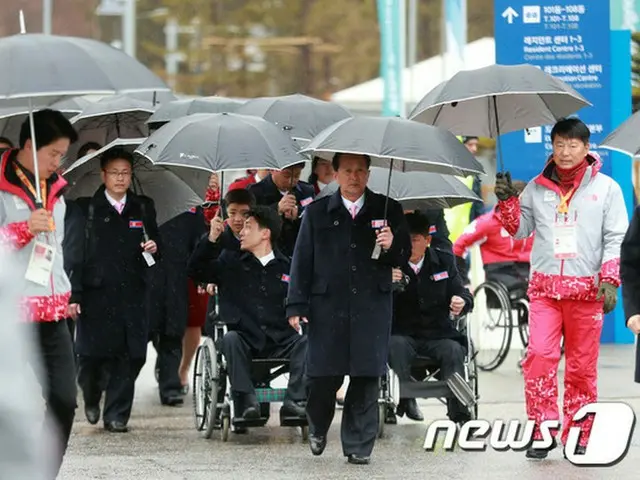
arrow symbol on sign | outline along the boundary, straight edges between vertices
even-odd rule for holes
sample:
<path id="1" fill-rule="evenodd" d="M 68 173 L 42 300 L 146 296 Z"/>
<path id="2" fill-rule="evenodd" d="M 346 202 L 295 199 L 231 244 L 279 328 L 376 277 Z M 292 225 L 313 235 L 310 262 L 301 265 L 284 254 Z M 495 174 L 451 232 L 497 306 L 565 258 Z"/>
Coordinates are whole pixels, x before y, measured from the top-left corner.
<path id="1" fill-rule="evenodd" d="M 519 14 L 512 7 L 508 7 L 502 14 L 502 17 L 507 19 L 508 23 L 511 24 L 513 23 L 513 19 L 519 17 Z"/>

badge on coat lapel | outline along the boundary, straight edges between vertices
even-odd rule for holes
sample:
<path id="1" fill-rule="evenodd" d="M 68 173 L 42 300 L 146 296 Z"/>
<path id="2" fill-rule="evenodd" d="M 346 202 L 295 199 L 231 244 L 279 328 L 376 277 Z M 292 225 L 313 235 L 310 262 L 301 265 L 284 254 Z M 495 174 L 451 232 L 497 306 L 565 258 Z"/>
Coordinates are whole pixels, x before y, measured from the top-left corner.
<path id="1" fill-rule="evenodd" d="M 386 226 L 387 225 L 387 221 L 385 220 L 380 219 L 376 220 L 372 220 L 371 223 L 371 227 L 374 229 L 380 229 Z"/>
<path id="2" fill-rule="evenodd" d="M 552 202 L 557 200 L 557 195 L 554 191 L 548 190 L 547 189 L 544 193 L 544 202 Z"/>
<path id="3" fill-rule="evenodd" d="M 313 198 L 311 197 L 309 197 L 300 201 L 300 205 L 303 207 L 305 207 L 313 202 Z"/>
<path id="4" fill-rule="evenodd" d="M 290 276 L 286 274 L 282 274 L 281 277 L 281 281 L 287 283 L 291 282 L 290 281 Z"/>
<path id="5" fill-rule="evenodd" d="M 430 225 L 428 233 L 431 235 L 437 233 L 437 229 L 435 225 Z"/>
<path id="6" fill-rule="evenodd" d="M 197 207 L 193 206 L 195 207 L 191 207 L 188 211 L 190 213 L 195 214 L 197 211 Z"/>
<path id="7" fill-rule="evenodd" d="M 19 210 L 28 210 L 29 206 L 25 201 L 20 198 L 16 196 L 14 196 L 14 200 L 16 209 Z"/>
<path id="8" fill-rule="evenodd" d="M 432 279 L 435 281 L 440 281 L 449 278 L 448 273 L 447 271 L 442 271 L 444 272 L 437 273 L 432 276 Z"/>
<path id="9" fill-rule="evenodd" d="M 143 222 L 138 220 L 130 220 L 129 223 L 129 228 L 132 229 L 142 229 L 143 227 Z"/>

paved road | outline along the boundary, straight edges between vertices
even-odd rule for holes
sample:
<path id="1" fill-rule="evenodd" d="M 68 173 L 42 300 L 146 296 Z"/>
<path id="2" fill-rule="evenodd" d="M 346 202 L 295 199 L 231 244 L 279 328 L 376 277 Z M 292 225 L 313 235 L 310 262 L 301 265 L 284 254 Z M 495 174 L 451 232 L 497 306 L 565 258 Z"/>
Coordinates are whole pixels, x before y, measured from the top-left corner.
<path id="1" fill-rule="evenodd" d="M 422 449 L 426 425 L 402 419 L 397 426 L 387 426 L 385 438 L 377 442 L 370 466 L 356 466 L 347 464 L 342 454 L 339 441 L 339 410 L 330 433 L 329 444 L 323 456 L 313 457 L 295 430 L 273 426 L 252 430 L 248 435 L 238 436 L 231 435 L 228 443 L 223 443 L 216 437 L 206 441 L 194 430 L 189 397 L 185 406 L 178 408 L 160 407 L 151 367 L 155 359 L 151 356 L 138 382 L 136 401 L 128 435 L 109 434 L 85 422 L 83 410 L 79 408 L 68 454 L 59 480 L 119 479 L 154 480 L 271 479 L 415 479 L 436 478 L 481 479 L 538 480 L 543 477 L 580 480 L 636 477 L 640 458 L 640 427 L 636 432 L 627 457 L 615 467 L 604 469 L 588 469 L 572 466 L 557 448 L 545 462 L 526 461 L 523 453 L 440 451 L 428 453 Z M 490 419 L 524 418 L 522 380 L 515 368 L 516 358 L 515 352 L 497 372 L 480 374 L 480 417 Z M 633 383 L 633 346 L 604 346 L 601 352 L 599 385 L 602 399 L 627 401 L 637 411 L 640 406 L 640 385 Z M 445 409 L 435 400 L 424 400 L 421 404 L 426 420 L 445 418 Z M 276 405 L 270 422 L 278 421 Z"/>

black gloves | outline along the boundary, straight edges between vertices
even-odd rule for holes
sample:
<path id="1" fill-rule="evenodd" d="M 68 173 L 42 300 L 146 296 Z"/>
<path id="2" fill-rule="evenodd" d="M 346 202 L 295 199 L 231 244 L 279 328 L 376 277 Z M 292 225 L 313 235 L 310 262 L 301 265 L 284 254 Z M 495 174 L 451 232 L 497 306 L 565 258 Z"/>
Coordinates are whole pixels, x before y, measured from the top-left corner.
<path id="1" fill-rule="evenodd" d="M 512 197 L 517 197 L 518 193 L 516 189 L 513 185 L 511 180 L 511 176 L 509 172 L 503 173 L 497 173 L 496 178 L 494 191 L 497 198 L 501 201 L 505 201 Z"/>

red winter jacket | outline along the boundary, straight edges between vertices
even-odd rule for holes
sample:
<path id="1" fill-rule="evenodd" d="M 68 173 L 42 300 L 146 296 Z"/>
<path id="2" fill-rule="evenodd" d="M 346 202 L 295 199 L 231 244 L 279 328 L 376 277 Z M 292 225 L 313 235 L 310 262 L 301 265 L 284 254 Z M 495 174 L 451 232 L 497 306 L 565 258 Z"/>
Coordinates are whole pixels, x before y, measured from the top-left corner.
<path id="1" fill-rule="evenodd" d="M 453 253 L 457 256 L 463 257 L 474 244 L 480 243 L 481 256 L 484 265 L 499 263 L 511 263 L 516 262 L 529 263 L 533 241 L 533 235 L 524 239 L 515 239 L 504 229 L 494 209 L 490 212 L 482 215 L 470 224 L 456 241 L 453 246 Z"/>

